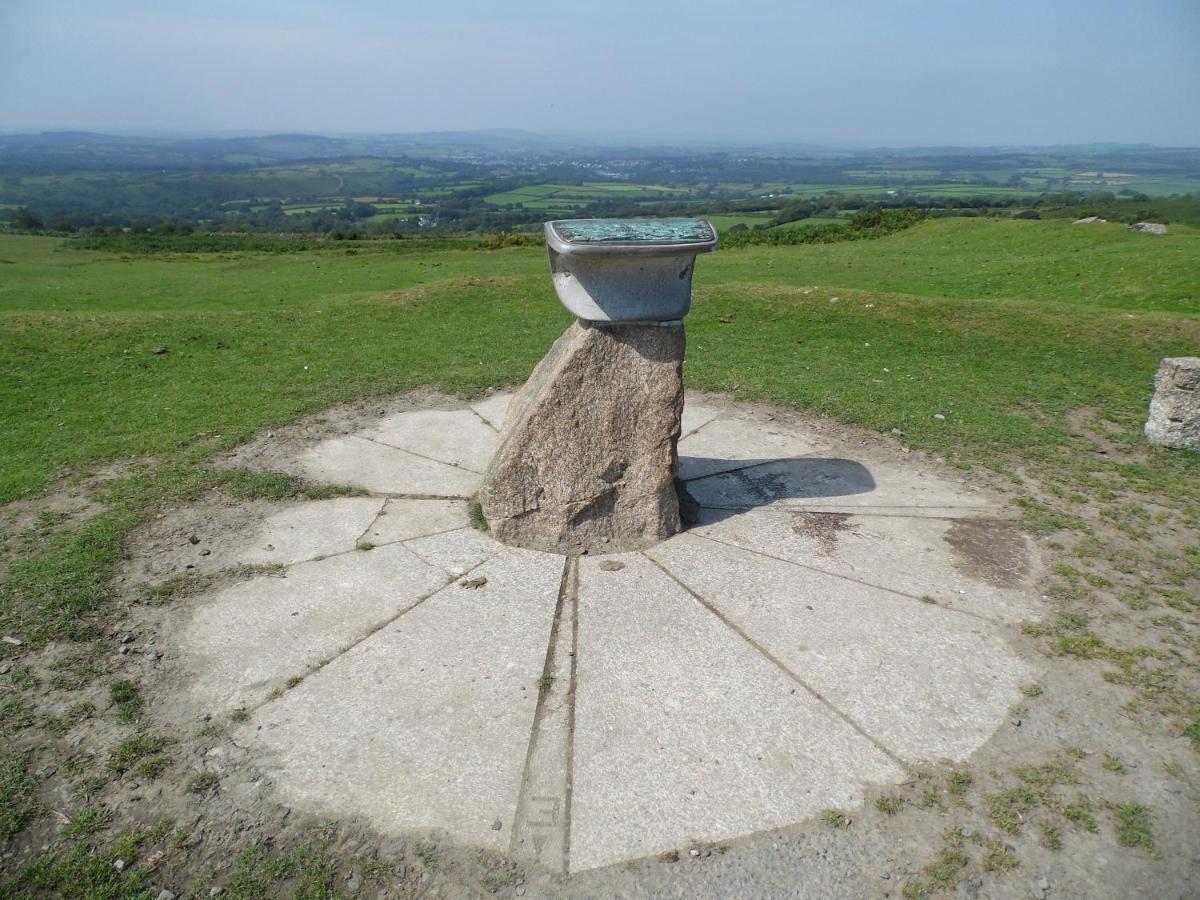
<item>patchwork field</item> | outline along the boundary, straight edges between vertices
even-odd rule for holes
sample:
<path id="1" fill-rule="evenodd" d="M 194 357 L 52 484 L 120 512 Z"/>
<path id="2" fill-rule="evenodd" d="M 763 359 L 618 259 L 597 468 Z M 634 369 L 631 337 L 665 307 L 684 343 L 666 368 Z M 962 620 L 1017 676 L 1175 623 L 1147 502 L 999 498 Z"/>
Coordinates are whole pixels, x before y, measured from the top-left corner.
<path id="1" fill-rule="evenodd" d="M 485 199 L 488 203 L 496 206 L 519 205 L 526 209 L 552 211 L 569 211 L 598 200 L 659 201 L 688 197 L 693 193 L 683 187 L 605 182 L 590 182 L 579 185 L 536 185 L 488 195 Z"/>
<path id="2" fill-rule="evenodd" d="M 248 820 L 202 761 L 234 725 L 223 718 L 195 722 L 194 733 L 164 734 L 156 704 L 170 702 L 121 643 L 126 613 L 141 603 L 184 604 L 199 586 L 185 580 L 155 592 L 121 577 L 131 533 L 164 511 L 195 502 L 258 503 L 323 494 L 300 480 L 216 465 L 222 452 L 340 404 L 383 405 L 395 394 L 424 387 L 465 398 L 521 382 L 570 319 L 555 299 L 543 248 L 424 250 L 417 241 L 332 242 L 306 252 L 143 253 L 82 250 L 64 239 L 0 235 L 0 529 L 0 637 L 0 782 L 1 896 L 142 897 L 164 877 L 200 896 L 221 885 L 225 896 L 342 896 L 349 881 L 379 889 L 479 897 L 528 886 L 530 895 L 636 893 L 679 876 L 703 895 L 706 876 L 687 861 L 650 860 L 565 883 L 429 839 L 382 847 L 351 826 L 302 824 L 257 812 Z M 1197 354 L 1200 347 L 1200 231 L 1173 224 L 1161 238 L 1110 225 L 983 219 L 933 219 L 881 240 L 716 251 L 698 261 L 685 376 L 689 387 L 821 416 L 828 426 L 864 429 L 913 453 L 936 455 L 1004 494 L 1047 562 L 1039 584 L 1052 614 L 1011 630 L 1011 637 L 1044 671 L 977 762 L 924 769 L 859 810 L 833 810 L 771 842 L 801 857 L 837 860 L 849 892 L 877 892 L 881 874 L 860 864 L 886 851 L 893 894 L 933 896 L 971 878 L 1006 897 L 1050 872 L 1055 896 L 1184 896 L 1194 868 L 1193 828 L 1200 767 L 1200 453 L 1153 451 L 1140 436 L 1159 358 Z M 553 211 L 601 195 L 662 198 L 674 191 L 657 185 L 542 185 L 488 197 Z M 713 872 L 746 878 L 768 846 L 751 838 L 711 851 Z M 750 215 L 713 217 L 721 228 L 767 220 Z M 1094 860 L 1109 860 L 1098 894 Z"/>

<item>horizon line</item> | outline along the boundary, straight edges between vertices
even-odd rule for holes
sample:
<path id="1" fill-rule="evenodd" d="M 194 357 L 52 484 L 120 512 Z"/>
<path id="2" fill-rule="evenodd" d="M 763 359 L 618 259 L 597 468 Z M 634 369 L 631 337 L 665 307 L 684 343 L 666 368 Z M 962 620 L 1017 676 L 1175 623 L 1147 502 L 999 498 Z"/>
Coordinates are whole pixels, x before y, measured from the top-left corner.
<path id="1" fill-rule="evenodd" d="M 504 137 L 517 144 L 523 139 L 539 141 L 551 145 L 579 143 L 600 147 L 722 146 L 732 148 L 750 148 L 784 146 L 800 146 L 829 151 L 861 151 L 942 149 L 995 150 L 1105 147 L 1168 150 L 1200 150 L 1200 145 L 1155 143 L 1150 141 L 1099 140 L 1039 142 L 1020 141 L 979 143 L 886 141 L 818 139 L 780 136 L 740 137 L 704 137 L 696 135 L 648 134 L 644 135 L 533 131 L 529 129 L 505 127 L 453 128 L 404 131 L 329 131 L 298 129 L 202 129 L 194 130 L 162 128 L 108 129 L 62 126 L 9 126 L 0 124 L 0 137 L 31 137 L 76 134 L 102 137 L 171 140 L 220 140 L 283 137 L 306 137 L 330 139 L 372 138 L 402 140 L 406 138 L 467 137 Z"/>

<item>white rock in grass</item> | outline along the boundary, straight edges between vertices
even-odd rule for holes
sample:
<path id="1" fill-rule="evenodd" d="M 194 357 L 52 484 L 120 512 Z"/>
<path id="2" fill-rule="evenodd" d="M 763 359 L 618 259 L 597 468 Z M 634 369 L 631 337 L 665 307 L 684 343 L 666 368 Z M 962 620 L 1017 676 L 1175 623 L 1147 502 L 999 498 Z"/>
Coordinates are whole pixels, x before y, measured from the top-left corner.
<path id="1" fill-rule="evenodd" d="M 1155 392 L 1150 404 L 1148 421 L 1145 426 L 1145 434 L 1150 443 L 1173 449 L 1200 449 L 1200 357 L 1162 358 L 1155 380 Z"/>

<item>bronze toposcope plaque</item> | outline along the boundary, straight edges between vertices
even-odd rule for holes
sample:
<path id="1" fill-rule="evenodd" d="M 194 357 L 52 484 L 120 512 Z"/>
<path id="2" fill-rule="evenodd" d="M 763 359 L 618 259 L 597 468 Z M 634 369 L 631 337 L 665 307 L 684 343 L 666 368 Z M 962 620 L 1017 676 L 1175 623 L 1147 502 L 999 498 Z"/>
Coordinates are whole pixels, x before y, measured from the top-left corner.
<path id="1" fill-rule="evenodd" d="M 581 320 L 600 322 L 648 322 L 680 320 L 690 310 L 692 277 L 696 254 L 713 250 L 718 242 L 716 229 L 707 220 L 687 218 L 662 219 L 577 219 L 546 222 L 545 231 L 553 280 L 559 297 L 564 306 Z"/>

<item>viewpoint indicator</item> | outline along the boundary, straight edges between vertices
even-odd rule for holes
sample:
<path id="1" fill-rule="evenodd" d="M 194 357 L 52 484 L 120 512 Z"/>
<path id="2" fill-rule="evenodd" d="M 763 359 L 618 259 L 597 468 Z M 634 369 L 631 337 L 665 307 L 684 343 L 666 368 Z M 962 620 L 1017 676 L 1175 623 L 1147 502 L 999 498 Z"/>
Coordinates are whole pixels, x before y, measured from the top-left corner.
<path id="1" fill-rule="evenodd" d="M 578 219 L 554 221 L 549 224 L 556 237 L 566 244 L 702 244 L 715 242 L 715 231 L 710 223 L 702 219 L 688 218 L 666 218 L 662 219 Z"/>

